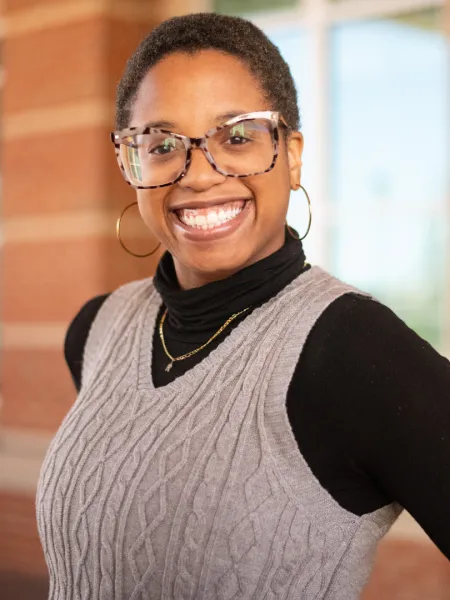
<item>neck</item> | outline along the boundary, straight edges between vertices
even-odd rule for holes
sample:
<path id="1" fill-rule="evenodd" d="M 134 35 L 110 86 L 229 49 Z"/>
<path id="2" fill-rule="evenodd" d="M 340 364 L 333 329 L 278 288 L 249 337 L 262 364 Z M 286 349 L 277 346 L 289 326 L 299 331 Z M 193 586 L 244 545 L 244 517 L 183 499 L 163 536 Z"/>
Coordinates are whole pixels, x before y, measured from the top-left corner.
<path id="1" fill-rule="evenodd" d="M 281 235 L 271 241 L 262 249 L 253 255 L 249 260 L 235 268 L 223 270 L 215 270 L 207 272 L 191 269 L 182 264 L 173 256 L 173 260 L 176 274 L 179 285 L 182 290 L 188 290 L 198 288 L 211 283 L 227 279 L 243 269 L 257 262 L 266 258 L 281 249 L 285 242 L 285 232 L 283 231 Z"/>
<path id="2" fill-rule="evenodd" d="M 289 236 L 282 248 L 263 259 L 240 269 L 231 276 L 219 280 L 217 275 L 206 285 L 194 285 L 189 289 L 182 289 L 176 272 L 173 256 L 167 251 L 161 259 L 154 280 L 154 284 L 162 299 L 163 303 L 168 310 L 167 320 L 165 324 L 172 335 L 175 330 L 184 334 L 198 332 L 201 342 L 214 328 L 218 329 L 231 315 L 251 305 L 255 307 L 277 293 L 286 285 L 301 273 L 304 267 L 305 259 L 301 241 L 293 239 Z M 205 282 L 204 278 L 196 279 L 193 283 Z"/>
<path id="3" fill-rule="evenodd" d="M 201 287 L 210 283 L 226 279 L 231 276 L 240 269 L 225 271 L 213 271 L 208 273 L 187 268 L 183 265 L 173 256 L 174 265 L 177 278 L 179 285 L 182 290 L 189 290 Z"/>

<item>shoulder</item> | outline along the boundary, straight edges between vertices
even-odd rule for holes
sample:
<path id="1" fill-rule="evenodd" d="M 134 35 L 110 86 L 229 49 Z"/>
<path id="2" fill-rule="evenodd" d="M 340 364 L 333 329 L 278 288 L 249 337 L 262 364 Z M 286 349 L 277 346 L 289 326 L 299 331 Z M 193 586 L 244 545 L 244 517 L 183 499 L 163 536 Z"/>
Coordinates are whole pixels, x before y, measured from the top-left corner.
<path id="1" fill-rule="evenodd" d="M 371 297 L 353 292 L 342 295 L 332 302 L 323 312 L 312 329 L 306 344 L 310 358 L 316 361 L 328 360 L 346 362 L 353 357 L 360 365 L 364 358 L 382 357 L 383 352 L 395 353 L 409 345 L 409 353 L 426 351 L 432 347 L 418 335 L 398 316 L 388 307 Z"/>
<path id="2" fill-rule="evenodd" d="M 298 365 L 297 375 L 315 393 L 317 400 L 316 408 L 332 415 L 336 423 L 354 424 L 357 430 L 370 414 L 372 421 L 385 418 L 394 419 L 396 410 L 405 397 L 409 397 L 411 406 L 415 404 L 423 408 L 425 399 L 429 406 L 447 396 L 450 383 L 450 362 L 415 332 L 388 307 L 373 299 L 350 293 L 339 298 L 325 310 L 311 332 Z"/>
<path id="3" fill-rule="evenodd" d="M 404 397 L 416 398 L 418 404 L 422 404 L 424 398 L 443 398 L 450 383 L 450 363 L 414 331 L 388 307 L 373 299 L 351 293 L 336 299 L 322 314 L 308 336 L 294 378 L 309 390 L 314 401 L 314 408 L 341 425 L 343 431 L 352 424 L 356 430 L 362 431 L 361 423 L 366 423 L 370 415 L 370 420 L 389 418 L 394 418 L 393 412 Z"/>
<path id="4" fill-rule="evenodd" d="M 448 474 L 449 455 L 448 424 L 450 417 L 450 362 L 404 323 L 392 310 L 373 299 L 348 294 L 335 300 L 323 313 L 310 334 L 291 385 L 292 399 L 291 412 L 297 420 L 297 435 L 315 472 L 323 474 L 331 485 L 338 481 L 338 493 L 350 509 L 363 512 L 384 499 L 395 499 L 410 512 L 448 555 L 450 546 L 444 523 L 447 518 L 450 489 Z M 367 497 L 348 496 L 350 480 L 369 491 Z M 332 472 L 329 464 L 341 456 L 341 462 Z"/>

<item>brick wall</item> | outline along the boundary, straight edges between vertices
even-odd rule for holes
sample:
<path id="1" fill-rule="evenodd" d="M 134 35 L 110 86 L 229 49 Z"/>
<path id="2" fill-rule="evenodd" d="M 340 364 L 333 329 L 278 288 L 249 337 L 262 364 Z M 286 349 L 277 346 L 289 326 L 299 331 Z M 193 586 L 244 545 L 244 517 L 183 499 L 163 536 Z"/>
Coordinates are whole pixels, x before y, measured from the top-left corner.
<path id="1" fill-rule="evenodd" d="M 95 295 L 109 291 L 127 281 L 151 275 L 159 256 L 140 260 L 125 254 L 115 238 L 115 220 L 122 209 L 135 199 L 133 190 L 126 185 L 119 172 L 108 134 L 114 127 L 114 102 L 115 90 L 126 60 L 143 36 L 157 23 L 168 16 L 207 8 L 207 0 L 149 2 L 145 0 L 86 0 L 82 2 L 75 0 L 6 0 L 3 4 L 5 31 L 2 58 L 6 72 L 2 103 L 2 229 L 3 237 L 0 303 L 2 334 L 1 360 L 0 471 L 0 570 L 38 576 L 46 573 L 35 524 L 34 497 L 39 468 L 46 446 L 75 399 L 75 391 L 61 352 L 68 323 L 85 301 Z M 154 239 L 148 233 L 145 248 L 154 248 Z"/>
<path id="2" fill-rule="evenodd" d="M 46 577 L 47 570 L 37 533 L 34 496 L 9 492 L 1 492 L 0 497 L 0 541 L 0 571 L 12 571 L 21 572 L 36 577 Z"/>
<path id="3" fill-rule="evenodd" d="M 153 17 L 144 10 L 145 4 L 134 3 L 135 14 L 129 16 L 125 10 L 126 3 L 104 3 L 111 11 L 99 10 L 100 3 L 84 3 L 85 15 L 76 3 L 62 3 L 45 12 L 41 2 L 9 2 L 7 7 L 4 58 L 7 75 L 4 92 L 3 185 L 2 209 L 5 240 L 3 251 L 2 319 L 4 330 L 2 373 L 4 405 L 1 419 L 4 426 L 54 431 L 74 399 L 74 390 L 62 358 L 61 347 L 67 323 L 87 298 L 111 289 L 121 282 L 152 273 L 155 260 L 139 261 L 125 255 L 114 238 L 114 218 L 121 208 L 134 200 L 133 191 L 123 183 L 107 133 L 113 126 L 114 88 L 127 56 L 142 36 L 154 23 Z M 118 38 L 121 51 L 109 51 Z"/>

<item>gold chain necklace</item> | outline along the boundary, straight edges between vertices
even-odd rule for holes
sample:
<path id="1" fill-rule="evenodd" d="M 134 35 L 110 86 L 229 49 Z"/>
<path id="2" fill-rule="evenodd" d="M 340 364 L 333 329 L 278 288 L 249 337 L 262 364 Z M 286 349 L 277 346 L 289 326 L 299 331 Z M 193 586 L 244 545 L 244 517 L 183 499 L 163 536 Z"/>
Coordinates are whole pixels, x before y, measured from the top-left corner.
<path id="1" fill-rule="evenodd" d="M 180 361 L 190 357 L 202 350 L 212 342 L 216 337 L 220 335 L 223 330 L 234 320 L 239 316 L 249 310 L 250 306 L 239 312 L 232 315 L 220 328 L 208 341 L 198 348 L 194 350 L 182 355 L 177 357 L 173 357 L 169 352 L 165 343 L 164 335 L 163 330 L 163 325 L 165 321 L 168 311 L 167 307 L 161 319 L 159 327 L 159 333 L 163 348 L 165 353 L 170 360 L 170 363 L 166 366 L 165 371 L 168 372 L 170 371 L 175 361 Z"/>

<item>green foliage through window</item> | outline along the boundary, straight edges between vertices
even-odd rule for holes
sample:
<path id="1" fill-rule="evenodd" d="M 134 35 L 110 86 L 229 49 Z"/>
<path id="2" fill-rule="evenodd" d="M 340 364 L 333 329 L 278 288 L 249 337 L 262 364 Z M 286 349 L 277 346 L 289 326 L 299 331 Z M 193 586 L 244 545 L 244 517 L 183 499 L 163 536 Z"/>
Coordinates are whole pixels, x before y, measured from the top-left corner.
<path id="1" fill-rule="evenodd" d="M 215 0 L 214 5 L 214 10 L 219 13 L 239 15 L 240 14 L 247 14 L 257 12 L 283 9 L 295 6 L 298 4 L 298 0 Z"/>

